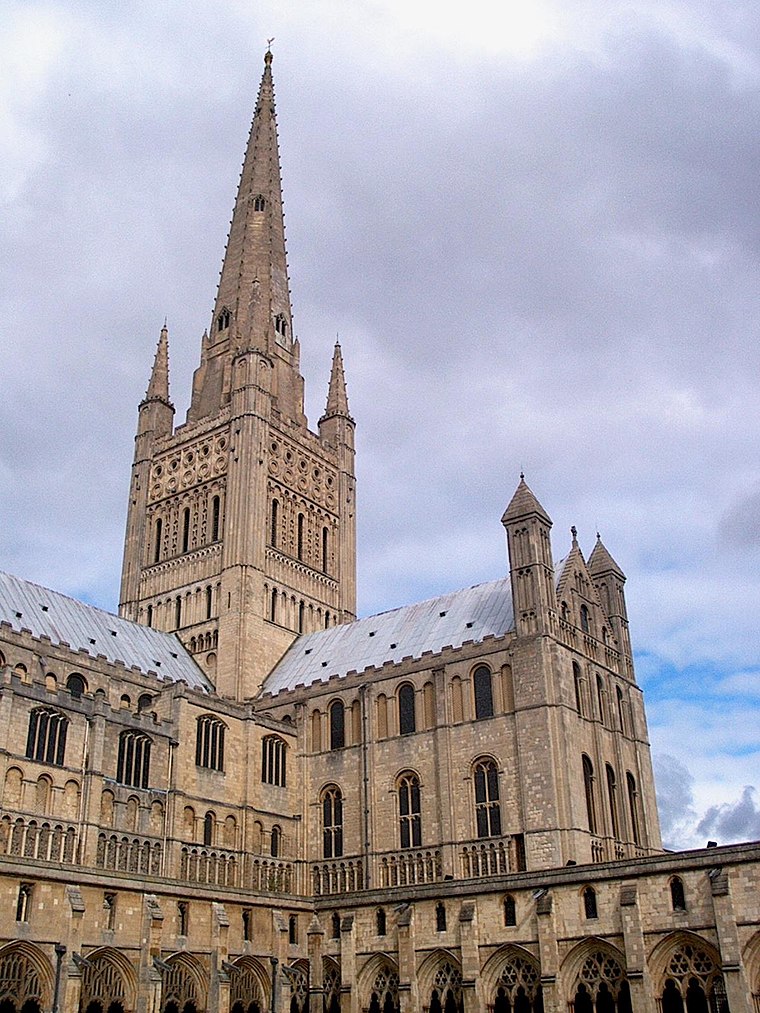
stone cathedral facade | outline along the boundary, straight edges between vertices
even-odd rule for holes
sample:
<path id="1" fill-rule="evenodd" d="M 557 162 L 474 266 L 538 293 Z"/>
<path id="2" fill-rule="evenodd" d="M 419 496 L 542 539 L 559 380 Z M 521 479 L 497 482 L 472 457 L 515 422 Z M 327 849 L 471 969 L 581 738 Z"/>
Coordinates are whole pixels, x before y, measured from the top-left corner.
<path id="1" fill-rule="evenodd" d="M 357 621 L 354 436 L 340 347 L 335 348 L 324 416 L 309 429 L 291 313 L 271 63 L 267 53 L 210 327 L 203 335 L 187 419 L 177 425 L 169 393 L 167 331 L 162 329 L 146 395 L 139 408 L 118 617 L 4 573 L 0 579 L 0 1013 L 609 1013 L 760 1012 L 760 844 L 671 853 L 662 850 L 642 694 L 634 678 L 622 571 L 600 540 L 586 559 L 574 535 L 561 561 L 552 552 L 550 516 L 521 477 L 501 519 L 507 542 L 504 575 L 494 581 Z"/>

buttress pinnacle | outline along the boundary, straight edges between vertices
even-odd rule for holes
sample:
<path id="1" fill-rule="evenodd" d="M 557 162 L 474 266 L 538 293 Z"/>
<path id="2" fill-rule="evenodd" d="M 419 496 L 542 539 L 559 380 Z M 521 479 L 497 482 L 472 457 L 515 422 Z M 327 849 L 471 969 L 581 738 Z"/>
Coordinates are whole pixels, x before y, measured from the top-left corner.
<path id="1" fill-rule="evenodd" d="M 341 347 L 336 340 L 333 357 L 326 407 L 323 418 L 328 418 L 335 415 L 342 415 L 350 418 Z"/>
<path id="2" fill-rule="evenodd" d="M 165 323 L 160 332 L 153 366 L 146 394 L 145 401 L 158 400 L 170 405 L 169 388 L 168 334 L 168 330 Z"/>

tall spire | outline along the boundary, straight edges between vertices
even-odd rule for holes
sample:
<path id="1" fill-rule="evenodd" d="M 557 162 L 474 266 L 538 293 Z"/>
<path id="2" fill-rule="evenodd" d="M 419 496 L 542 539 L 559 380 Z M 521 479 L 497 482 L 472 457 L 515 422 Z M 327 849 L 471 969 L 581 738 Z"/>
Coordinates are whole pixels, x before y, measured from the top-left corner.
<path id="1" fill-rule="evenodd" d="M 162 401 L 171 406 L 169 394 L 168 332 L 165 322 L 160 333 L 149 383 L 144 401 Z"/>
<path id="2" fill-rule="evenodd" d="M 343 415 L 350 418 L 341 347 L 338 341 L 336 341 L 333 358 L 325 413 L 321 422 L 335 415 Z"/>
<path id="3" fill-rule="evenodd" d="M 297 371 L 298 355 L 293 339 L 289 284 L 286 255 L 281 179 L 272 72 L 272 52 L 266 50 L 264 67 L 239 183 L 208 339 L 203 344 L 201 365 L 195 376 L 189 419 L 193 420 L 214 413 L 229 400 L 231 359 L 241 350 L 257 348 Z"/>

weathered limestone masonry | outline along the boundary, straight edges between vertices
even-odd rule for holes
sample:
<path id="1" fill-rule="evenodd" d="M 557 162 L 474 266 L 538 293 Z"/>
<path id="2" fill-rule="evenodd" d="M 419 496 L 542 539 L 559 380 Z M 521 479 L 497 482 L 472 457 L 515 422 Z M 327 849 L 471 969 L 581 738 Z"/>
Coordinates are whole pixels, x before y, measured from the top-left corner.
<path id="1" fill-rule="evenodd" d="M 507 538 L 507 567 L 494 581 L 356 620 L 354 438 L 340 346 L 335 347 L 325 413 L 315 434 L 308 427 L 290 304 L 271 65 L 267 52 L 209 333 L 204 334 L 187 420 L 175 428 L 168 379 L 168 332 L 162 329 L 147 393 L 140 407 L 129 501 L 119 617 L 0 572 L 0 1013 L 685 1013 L 760 1013 L 760 843 L 671 854 L 662 851 L 643 698 L 635 679 L 624 592 L 625 575 L 599 538 L 587 561 L 572 531 L 568 554 L 555 563 L 549 516 L 522 477 L 502 519 Z"/>

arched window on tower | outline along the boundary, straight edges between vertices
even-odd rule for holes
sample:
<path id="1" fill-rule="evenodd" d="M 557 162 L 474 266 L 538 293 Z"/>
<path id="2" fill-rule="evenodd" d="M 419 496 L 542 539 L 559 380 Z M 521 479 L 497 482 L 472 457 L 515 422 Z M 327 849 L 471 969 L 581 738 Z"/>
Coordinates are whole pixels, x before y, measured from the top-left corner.
<path id="1" fill-rule="evenodd" d="M 607 724 L 607 718 L 605 702 L 606 702 L 606 695 L 603 680 L 600 674 L 597 673 L 596 680 L 598 711 L 600 721 L 605 725 Z"/>
<path id="2" fill-rule="evenodd" d="M 283 337 L 287 337 L 288 330 L 288 326 L 286 318 L 281 312 L 275 316 L 274 323 L 275 333 Z"/>
<path id="3" fill-rule="evenodd" d="M 203 715 L 197 719 L 196 734 L 196 765 L 211 770 L 223 771 L 224 767 L 225 723 L 211 715 Z"/>
<path id="4" fill-rule="evenodd" d="M 82 675 L 78 673 L 71 673 L 68 678 L 66 685 L 73 698 L 78 699 L 86 692 L 87 685 Z"/>
<path id="5" fill-rule="evenodd" d="M 584 785 L 587 813 L 588 826 L 590 833 L 597 834 L 597 826 L 594 796 L 594 776 L 593 765 L 589 757 L 583 753 L 582 760 Z"/>
<path id="6" fill-rule="evenodd" d="M 579 664 L 575 660 L 572 664 L 573 670 L 576 708 L 578 714 L 583 716 L 582 689 L 582 683 L 581 670 Z"/>
<path id="7" fill-rule="evenodd" d="M 119 743 L 116 780 L 123 785 L 139 788 L 147 788 L 149 784 L 151 743 L 151 738 L 139 732 L 128 730 L 121 733 Z"/>
<path id="8" fill-rule="evenodd" d="M 620 838 L 617 795 L 617 785 L 615 773 L 613 767 L 608 763 L 606 766 L 606 776 L 612 836 L 618 841 Z"/>
<path id="9" fill-rule="evenodd" d="M 208 847 L 214 845 L 214 832 L 216 820 L 215 814 L 211 811 L 209 811 L 205 814 L 203 828 L 203 844 Z"/>
<path id="10" fill-rule="evenodd" d="M 180 595 L 175 598 L 175 629 L 179 629 L 182 625 L 181 621 L 182 615 L 182 600 Z"/>
<path id="11" fill-rule="evenodd" d="M 265 210 L 266 206 L 266 201 L 263 195 L 259 194 L 255 196 L 253 203 L 254 205 L 254 211 L 261 212 Z"/>
<path id="12" fill-rule="evenodd" d="M 272 735 L 263 737 L 262 744 L 262 782 L 273 785 L 282 787 L 286 786 L 286 744 L 279 736 Z"/>
<path id="13" fill-rule="evenodd" d="M 322 527 L 322 570 L 324 573 L 328 573 L 329 541 L 329 533 L 327 527 Z"/>
<path id="14" fill-rule="evenodd" d="M 220 539 L 221 504 L 219 495 L 215 495 L 212 499 L 211 510 L 211 541 L 216 542 Z"/>
<path id="15" fill-rule="evenodd" d="M 153 624 L 153 605 L 148 603 L 146 610 L 146 625 L 150 628 Z"/>
<path id="16" fill-rule="evenodd" d="M 590 620 L 589 611 L 586 605 L 582 604 L 580 608 L 580 620 L 581 628 L 584 633 L 590 633 Z"/>
<path id="17" fill-rule="evenodd" d="M 208 585 L 205 590 L 205 595 L 206 617 L 207 620 L 212 617 L 212 589 L 211 585 Z"/>
<path id="18" fill-rule="evenodd" d="M 413 685 L 406 683 L 399 688 L 398 695 L 399 733 L 402 735 L 414 733 L 416 729 L 415 696 L 415 691 Z"/>
<path id="19" fill-rule="evenodd" d="M 277 622 L 277 593 L 276 589 L 272 589 L 271 593 L 270 602 L 270 618 L 269 616 L 271 622 Z"/>
<path id="20" fill-rule="evenodd" d="M 154 542 L 153 563 L 159 563 L 161 556 L 161 546 L 163 526 L 162 520 L 160 517 L 155 520 L 154 529 Z"/>
<path id="21" fill-rule="evenodd" d="M 618 716 L 620 731 L 624 734 L 626 733 L 626 729 L 624 711 L 624 701 L 623 692 L 620 686 L 616 686 L 616 693 Z"/>
<path id="22" fill-rule="evenodd" d="M 29 719 L 26 753 L 27 758 L 41 762 L 63 767 L 64 761 L 68 722 L 67 718 L 61 713 L 49 707 L 37 707 L 30 712 Z"/>
<path id="23" fill-rule="evenodd" d="M 473 682 L 476 719 L 490 718 L 494 715 L 492 680 L 492 673 L 486 665 L 478 665 L 473 674 Z"/>
<path id="24" fill-rule="evenodd" d="M 184 507 L 182 515 L 182 553 L 187 553 L 189 548 L 190 528 L 190 511 L 189 507 Z"/>
<path id="25" fill-rule="evenodd" d="M 274 858 L 280 857 L 282 849 L 282 829 L 276 824 L 272 829 L 270 837 L 270 856 Z"/>
<path id="26" fill-rule="evenodd" d="M 304 550 L 304 525 L 305 521 L 303 513 L 299 513 L 297 517 L 297 557 L 299 560 L 303 560 Z"/>
<path id="27" fill-rule="evenodd" d="M 343 800 L 340 788 L 335 785 L 330 785 L 322 792 L 323 854 L 324 859 L 337 858 L 343 856 Z"/>
<path id="28" fill-rule="evenodd" d="M 421 799 L 419 778 L 412 772 L 406 772 L 400 776 L 397 783 L 399 802 L 400 834 L 400 848 L 421 847 L 421 818 L 420 803 Z"/>
<path id="29" fill-rule="evenodd" d="M 635 845 L 640 845 L 640 832 L 638 808 L 638 793 L 635 779 L 632 773 L 628 771 L 626 777 L 630 821 L 633 841 Z"/>
<path id="30" fill-rule="evenodd" d="M 484 758 L 477 761 L 474 767 L 475 806 L 477 834 L 478 838 L 484 838 L 501 835 L 501 827 L 498 774 L 496 763 L 490 758 Z"/>
<path id="31" fill-rule="evenodd" d="M 276 498 L 273 499 L 271 504 L 270 527 L 270 543 L 273 547 L 277 547 L 278 543 L 278 526 L 279 502 Z"/>
<path id="32" fill-rule="evenodd" d="M 220 332 L 229 328 L 231 321 L 231 314 L 227 308 L 223 308 L 220 312 L 217 318 L 217 330 Z"/>
<path id="33" fill-rule="evenodd" d="M 331 703 L 329 710 L 330 726 L 330 750 L 342 749 L 345 744 L 345 709 L 342 700 L 336 700 Z"/>

